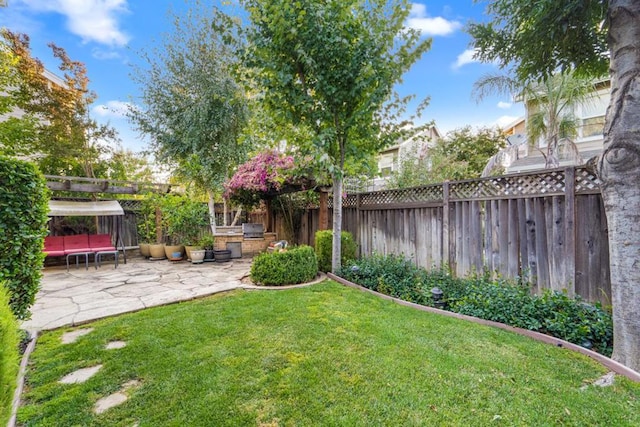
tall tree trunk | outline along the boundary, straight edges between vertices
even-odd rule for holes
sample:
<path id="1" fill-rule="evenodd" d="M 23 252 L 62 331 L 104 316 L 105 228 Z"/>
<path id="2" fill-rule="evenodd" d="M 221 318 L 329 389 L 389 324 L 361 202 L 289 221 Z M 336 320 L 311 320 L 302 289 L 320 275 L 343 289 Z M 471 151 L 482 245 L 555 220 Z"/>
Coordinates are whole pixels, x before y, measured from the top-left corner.
<path id="1" fill-rule="evenodd" d="M 215 211 L 215 201 L 213 192 L 209 190 L 207 190 L 208 200 L 208 206 L 210 222 L 210 227 L 212 234 L 216 233 Z"/>
<path id="2" fill-rule="evenodd" d="M 608 224 L 614 332 L 614 344 L 613 359 L 635 370 L 640 372 L 640 48 L 637 43 L 640 38 L 640 2 L 636 0 L 609 0 L 609 45 L 611 56 L 611 99 L 607 114 L 604 132 L 604 149 L 599 161 L 599 174 L 603 183 L 602 192 Z"/>
<path id="3" fill-rule="evenodd" d="M 343 179 L 340 172 L 334 172 L 333 177 L 333 228 L 332 251 L 332 272 L 335 274 L 341 267 L 341 242 L 342 220 L 342 197 Z"/>

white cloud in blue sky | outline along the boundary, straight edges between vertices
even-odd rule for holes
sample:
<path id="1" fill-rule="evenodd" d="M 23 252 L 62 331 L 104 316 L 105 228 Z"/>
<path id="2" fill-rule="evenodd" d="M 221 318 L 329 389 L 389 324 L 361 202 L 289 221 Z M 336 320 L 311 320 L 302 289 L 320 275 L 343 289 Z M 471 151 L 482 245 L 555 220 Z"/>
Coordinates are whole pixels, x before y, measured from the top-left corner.
<path id="1" fill-rule="evenodd" d="M 457 58 L 455 62 L 452 66 L 453 69 L 458 69 L 463 66 L 468 64 L 480 62 L 474 58 L 476 51 L 475 49 L 467 49 L 457 56 Z"/>
<path id="2" fill-rule="evenodd" d="M 132 103 L 115 100 L 112 100 L 102 104 L 96 105 L 92 108 L 92 112 L 97 115 L 101 117 L 108 117 L 121 118 L 126 117 L 126 113 L 132 108 Z"/>
<path id="3" fill-rule="evenodd" d="M 507 109 L 511 108 L 512 104 L 513 103 L 503 101 L 499 101 L 497 104 L 497 107 L 501 109 Z"/>
<path id="4" fill-rule="evenodd" d="M 127 0 L 16 0 L 36 12 L 51 12 L 60 14 L 66 17 L 66 26 L 70 32 L 81 37 L 84 42 L 92 42 L 112 46 L 124 46 L 131 38 L 119 28 L 118 15 L 128 13 Z"/>
<path id="5" fill-rule="evenodd" d="M 411 9 L 407 22 L 408 27 L 421 31 L 422 35 L 429 36 L 445 36 L 453 33 L 462 27 L 461 23 L 457 21 L 451 21 L 441 17 L 428 17 L 426 7 L 424 4 L 413 3 Z"/>

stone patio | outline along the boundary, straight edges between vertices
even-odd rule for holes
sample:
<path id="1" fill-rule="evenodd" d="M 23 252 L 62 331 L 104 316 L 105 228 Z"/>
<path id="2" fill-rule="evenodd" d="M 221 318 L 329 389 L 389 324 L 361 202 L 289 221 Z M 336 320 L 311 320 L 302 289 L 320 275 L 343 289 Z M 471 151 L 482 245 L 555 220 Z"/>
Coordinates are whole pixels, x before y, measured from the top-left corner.
<path id="1" fill-rule="evenodd" d="M 226 263 L 214 263 L 192 264 L 186 261 L 174 262 L 164 260 L 152 261 L 141 258 L 127 259 L 127 265 L 121 262 L 116 270 L 112 262 L 103 263 L 97 271 L 92 264 L 87 271 L 82 264 L 79 269 L 72 266 L 68 273 L 65 266 L 46 267 L 43 273 L 42 286 L 31 309 L 32 318 L 21 325 L 25 330 L 46 330 L 68 325 L 75 325 L 92 320 L 151 307 L 200 297 L 238 288 L 242 286 L 241 280 L 249 274 L 251 263 L 251 258 L 235 259 Z"/>

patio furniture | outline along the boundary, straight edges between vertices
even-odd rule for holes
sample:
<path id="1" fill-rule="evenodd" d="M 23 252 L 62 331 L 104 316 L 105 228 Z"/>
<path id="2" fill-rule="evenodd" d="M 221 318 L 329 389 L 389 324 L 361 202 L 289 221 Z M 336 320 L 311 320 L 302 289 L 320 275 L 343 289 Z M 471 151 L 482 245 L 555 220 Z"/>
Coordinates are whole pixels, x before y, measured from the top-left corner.
<path id="1" fill-rule="evenodd" d="M 73 252 L 66 255 L 66 261 L 67 273 L 69 270 L 69 258 L 73 256 L 76 260 L 76 268 L 79 268 L 79 258 L 82 256 L 86 257 L 85 258 L 85 269 L 88 270 L 89 260 L 89 255 L 93 253 L 94 252 Z"/>
<path id="2" fill-rule="evenodd" d="M 114 262 L 116 270 L 118 266 L 119 255 L 119 251 L 114 249 L 115 250 L 111 250 L 99 251 L 95 253 L 95 266 L 96 270 L 99 266 L 100 268 L 101 260 L 102 256 L 107 255 L 113 255 L 115 262 Z"/>

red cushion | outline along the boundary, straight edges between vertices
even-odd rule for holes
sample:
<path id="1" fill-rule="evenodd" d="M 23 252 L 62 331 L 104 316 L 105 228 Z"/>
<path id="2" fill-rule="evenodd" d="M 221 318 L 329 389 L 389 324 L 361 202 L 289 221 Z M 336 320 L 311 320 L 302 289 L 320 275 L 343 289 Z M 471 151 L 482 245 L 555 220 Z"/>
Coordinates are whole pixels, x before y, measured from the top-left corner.
<path id="1" fill-rule="evenodd" d="M 114 246 L 108 246 L 98 247 L 92 246 L 91 249 L 92 251 L 97 252 L 105 252 L 109 251 L 114 252 L 117 250 Z"/>
<path id="2" fill-rule="evenodd" d="M 65 254 L 85 252 L 93 252 L 90 247 L 87 234 L 78 234 L 80 235 L 64 236 L 64 250 Z"/>
<path id="3" fill-rule="evenodd" d="M 43 251 L 47 252 L 55 250 L 64 250 L 64 236 L 46 236 L 44 240 L 44 246 Z"/>

